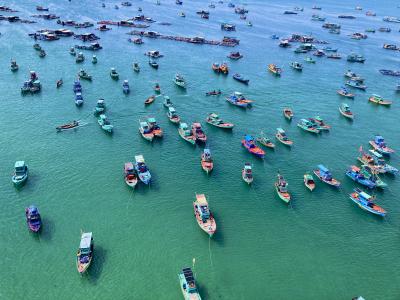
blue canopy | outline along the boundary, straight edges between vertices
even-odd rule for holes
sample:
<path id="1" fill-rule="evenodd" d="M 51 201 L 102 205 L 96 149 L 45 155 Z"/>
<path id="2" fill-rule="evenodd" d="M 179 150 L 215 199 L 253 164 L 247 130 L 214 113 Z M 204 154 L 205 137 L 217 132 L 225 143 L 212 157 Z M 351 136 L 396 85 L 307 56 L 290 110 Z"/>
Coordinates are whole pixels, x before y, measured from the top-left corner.
<path id="1" fill-rule="evenodd" d="M 254 140 L 252 136 L 251 135 L 247 135 L 246 134 L 245 139 L 247 142 L 252 141 Z"/>
<path id="2" fill-rule="evenodd" d="M 329 169 L 325 167 L 325 166 L 320 164 L 319 166 L 318 164 L 318 167 L 320 171 L 325 173 L 329 173 Z"/>

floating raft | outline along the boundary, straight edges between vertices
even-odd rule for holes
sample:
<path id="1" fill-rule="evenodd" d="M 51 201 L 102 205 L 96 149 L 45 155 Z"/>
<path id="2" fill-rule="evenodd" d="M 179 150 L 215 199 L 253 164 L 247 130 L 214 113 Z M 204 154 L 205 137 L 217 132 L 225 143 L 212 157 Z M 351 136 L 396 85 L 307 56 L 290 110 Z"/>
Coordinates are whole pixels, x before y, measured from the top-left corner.
<path id="1" fill-rule="evenodd" d="M 157 32 L 151 31 L 138 31 L 134 30 L 126 34 L 157 39 L 162 39 L 178 41 L 197 44 L 203 44 L 223 46 L 230 47 L 234 47 L 238 45 L 240 41 L 238 39 L 231 37 L 224 37 L 221 41 L 213 40 L 206 40 L 205 38 L 201 37 L 183 37 L 177 36 L 163 35 Z"/>

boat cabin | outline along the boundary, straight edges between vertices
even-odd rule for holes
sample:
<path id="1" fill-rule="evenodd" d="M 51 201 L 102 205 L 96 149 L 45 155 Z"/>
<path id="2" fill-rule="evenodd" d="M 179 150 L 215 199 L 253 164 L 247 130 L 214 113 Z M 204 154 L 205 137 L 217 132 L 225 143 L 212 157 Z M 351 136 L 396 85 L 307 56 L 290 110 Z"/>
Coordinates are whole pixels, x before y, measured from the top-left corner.
<path id="1" fill-rule="evenodd" d="M 326 167 L 322 165 L 318 165 L 318 168 L 320 172 L 320 175 L 326 180 L 332 180 L 332 175 L 328 168 L 326 168 Z"/>
<path id="2" fill-rule="evenodd" d="M 176 116 L 176 111 L 174 107 L 168 107 L 168 114 L 170 117 L 175 116 Z"/>
<path id="3" fill-rule="evenodd" d="M 374 142 L 380 147 L 386 146 L 386 144 L 384 138 L 381 136 L 375 136 Z M 380 97 L 375 95 L 374 95 L 376 97 Z"/>
<path id="4" fill-rule="evenodd" d="M 151 129 L 147 122 L 140 122 L 140 127 L 143 131 L 144 135 L 145 134 L 151 133 L 152 130 Z"/>
<path id="5" fill-rule="evenodd" d="M 190 294 L 193 293 L 198 293 L 195 282 L 194 276 L 192 271 L 191 268 L 184 268 L 182 271 L 182 272 L 184 276 L 184 282 L 182 288 Z"/>
<path id="6" fill-rule="evenodd" d="M 196 197 L 196 203 L 197 201 L 196 207 L 203 222 L 205 222 L 209 219 L 210 219 L 211 214 L 208 205 L 208 203 L 204 194 L 197 194 Z"/>
<path id="7" fill-rule="evenodd" d="M 26 173 L 27 169 L 27 166 L 26 166 L 24 161 L 17 161 L 15 164 L 15 175 L 18 176 L 22 176 Z"/>
<path id="8" fill-rule="evenodd" d="M 88 232 L 90 233 L 84 233 L 82 234 L 79 248 L 80 256 L 89 256 L 91 253 L 91 247 L 93 238 L 92 237 L 92 232 Z"/>

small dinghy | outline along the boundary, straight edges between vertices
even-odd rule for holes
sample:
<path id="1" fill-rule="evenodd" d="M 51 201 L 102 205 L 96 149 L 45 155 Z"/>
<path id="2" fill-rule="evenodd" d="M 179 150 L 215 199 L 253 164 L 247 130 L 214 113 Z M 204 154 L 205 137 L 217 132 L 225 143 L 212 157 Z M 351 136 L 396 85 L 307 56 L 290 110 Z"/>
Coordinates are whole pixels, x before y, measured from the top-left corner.
<path id="1" fill-rule="evenodd" d="M 136 185 L 138 181 L 138 176 L 137 178 L 136 172 L 134 166 L 132 162 L 126 162 L 124 166 L 124 176 L 125 182 L 129 187 L 134 188 Z"/>
<path id="2" fill-rule="evenodd" d="M 59 131 L 67 130 L 75 128 L 79 126 L 80 124 L 80 122 L 75 120 L 70 123 L 69 123 L 62 125 L 56 127 L 56 130 Z"/>

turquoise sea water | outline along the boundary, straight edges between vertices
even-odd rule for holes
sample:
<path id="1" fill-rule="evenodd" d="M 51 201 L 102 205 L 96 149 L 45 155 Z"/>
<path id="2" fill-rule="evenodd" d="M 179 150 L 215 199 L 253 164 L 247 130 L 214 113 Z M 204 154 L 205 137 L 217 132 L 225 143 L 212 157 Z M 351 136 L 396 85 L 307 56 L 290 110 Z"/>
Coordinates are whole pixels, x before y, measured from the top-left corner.
<path id="1" fill-rule="evenodd" d="M 72 38 L 63 38 L 54 42 L 40 42 L 48 55 L 42 60 L 32 48 L 34 41 L 26 34 L 42 28 L 58 29 L 56 22 L 36 19 L 37 25 L 0 23 L 0 100 L 1 145 L 0 168 L 0 198 L 2 202 L 0 229 L 1 256 L 0 263 L 0 299 L 181 299 L 177 272 L 196 258 L 195 272 L 202 296 L 206 299 L 347 299 L 360 294 L 367 299 L 400 299 L 399 270 L 400 183 L 395 177 L 382 176 L 389 186 L 384 192 L 376 192 L 378 203 L 389 212 L 384 220 L 360 210 L 347 196 L 356 185 L 343 174 L 349 165 L 355 164 L 359 146 L 368 147 L 368 141 L 377 133 L 382 134 L 393 148 L 400 152 L 399 116 L 400 98 L 395 94 L 396 78 L 383 76 L 377 71 L 382 68 L 398 69 L 400 53 L 382 49 L 383 43 L 398 43 L 400 25 L 382 22 L 383 15 L 400 16 L 396 1 L 366 1 L 339 3 L 335 0 L 312 3 L 308 1 L 247 1 L 248 19 L 255 25 L 249 28 L 225 3 L 209 9 L 206 1 L 184 1 L 182 8 L 170 0 L 156 6 L 154 1 L 132 1 L 133 7 L 112 8 L 119 2 L 106 1 L 106 9 L 97 1 L 43 1 L 39 4 L 50 7 L 50 12 L 75 21 L 121 20 L 138 15 L 137 7 L 141 6 L 145 15 L 173 25 L 165 27 L 154 22 L 149 29 L 160 33 L 221 39 L 225 33 L 220 30 L 220 22 L 236 23 L 240 46 L 234 49 L 222 47 L 181 43 L 173 41 L 144 39 L 144 44 L 139 46 L 127 42 L 129 28 L 116 28 L 104 33 L 89 29 L 70 29 L 78 33 L 93 32 L 100 36 L 103 49 L 95 53 L 99 61 L 97 65 L 90 64 L 92 52 L 86 51 L 86 62 L 79 66 L 67 51 L 71 46 L 82 43 Z M 288 36 L 292 33 L 312 34 L 321 40 L 326 40 L 344 56 L 353 51 L 365 55 L 366 64 L 354 64 L 318 57 L 315 65 L 305 64 L 302 74 L 291 70 L 288 64 L 294 60 L 302 61 L 305 56 L 293 54 L 294 48 L 281 49 L 271 35 Z M 169 122 L 160 97 L 147 108 L 142 103 L 151 94 L 155 82 L 159 82 L 164 94 L 168 94 L 185 122 L 201 121 L 209 139 L 208 145 L 213 153 L 215 168 L 209 177 L 200 168 L 201 146 L 193 147 L 179 137 L 176 126 Z M 281 125 L 295 142 L 292 150 L 279 145 L 261 161 L 252 156 L 239 144 L 244 134 L 258 134 L 262 129 L 270 138 Z M 154 178 L 150 188 L 141 185 L 133 192 L 123 182 L 123 164 L 138 154 L 143 154 Z M 218 225 L 217 233 L 211 241 L 198 227 L 193 214 L 192 202 L 196 193 L 206 193 Z M 88 274 L 81 278 L 76 271 L 75 257 L 81 230 L 94 231 L 95 257 Z M 303 185 L 303 174 L 321 163 L 326 164 L 343 185 L 338 191 L 318 181 L 316 190 L 311 194 Z M 342 100 L 335 92 L 344 82 L 343 73 L 349 68 L 366 78 L 367 92 L 357 91 L 355 100 Z M 251 79 L 248 87 L 228 77 L 214 75 L 211 63 L 226 61 L 226 56 L 232 49 L 243 53 L 244 59 L 230 63 L 231 74 L 238 72 Z M 138 120 L 149 115 L 156 117 L 166 134 L 162 140 L 148 143 L 138 134 Z M 222 97 L 205 97 L 204 92 L 219 88 L 226 94 L 239 90 L 256 102 L 252 109 L 246 111 L 229 105 Z M 315 136 L 296 128 L 297 119 L 320 115 L 333 127 L 330 132 Z M 92 114 L 97 98 L 105 98 L 108 108 L 107 114 L 116 129 L 112 137 L 102 132 Z M 23 209 L 32 202 L 40 208 L 44 224 L 41 234 L 36 237 L 27 231 Z M 75 108 L 72 86 L 76 73 L 82 67 L 94 76 L 93 82 L 82 82 L 85 102 L 82 108 Z M 31 170 L 29 180 L 22 189 L 16 190 L 10 180 L 15 160 L 25 160 Z M 44 87 L 39 95 L 21 97 L 20 87 L 29 75 L 29 70 L 36 70 Z M 277 197 L 273 185 L 278 170 L 286 177 L 294 202 L 288 207 Z M 204 121 L 208 112 L 218 112 L 222 118 L 236 124 L 232 133 L 208 126 Z M 332 35 L 320 27 L 322 23 L 309 21 L 314 12 L 342 25 L 341 35 Z M 2 3 L 20 11 L 17 15 L 26 18 L 35 13 L 36 1 L 11 1 Z M 347 34 L 377 27 L 391 27 L 393 32 L 368 34 L 368 39 L 359 41 L 350 39 Z M 56 133 L 55 126 L 75 119 L 83 120 L 89 124 L 75 131 Z M 390 109 L 368 104 L 368 95 L 378 93 L 395 101 Z M 149 67 L 144 52 L 156 49 L 163 53 L 158 71 Z M 252 162 L 255 179 L 251 188 L 241 180 L 241 170 L 245 162 Z M 338 106 L 347 101 L 357 116 L 352 124 L 339 115 Z M 185 93 L 171 82 L 177 71 L 187 79 L 188 88 Z M 276 63 L 285 69 L 280 79 L 266 71 L 268 63 Z M 289 124 L 281 115 L 284 106 L 293 107 L 296 118 Z M 281 15 L 295 6 L 304 6 L 304 12 L 296 16 Z M 15 74 L 9 70 L 9 59 L 14 57 L 21 68 Z M 210 20 L 202 20 L 195 12 L 200 9 L 210 10 Z M 112 66 L 121 74 L 118 82 L 111 80 L 108 73 Z M 127 78 L 132 92 L 127 96 L 122 93 L 122 80 Z M 137 59 L 143 68 L 139 74 L 133 72 L 131 65 Z M 355 20 L 336 19 L 340 13 L 354 14 Z M 399 168 L 399 157 L 395 153 L 389 163 Z M 56 90 L 55 83 L 62 76 L 65 85 Z M 377 17 L 365 17 L 366 10 L 376 11 Z M 310 10 L 314 3 L 322 6 L 322 11 Z M 362 5 L 364 11 L 354 11 L 355 5 Z M 187 18 L 177 17 L 182 10 Z"/>

